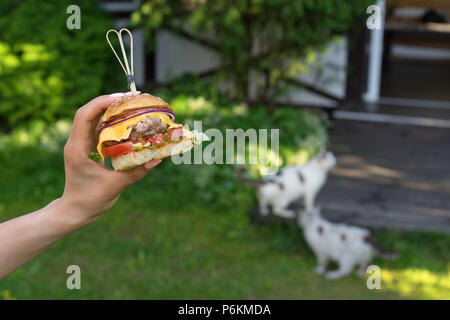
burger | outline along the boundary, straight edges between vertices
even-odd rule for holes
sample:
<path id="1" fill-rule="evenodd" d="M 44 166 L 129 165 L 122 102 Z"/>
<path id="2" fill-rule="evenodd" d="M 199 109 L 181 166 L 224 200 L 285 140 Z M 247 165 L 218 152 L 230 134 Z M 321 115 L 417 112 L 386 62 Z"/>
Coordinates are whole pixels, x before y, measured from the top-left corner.
<path id="1" fill-rule="evenodd" d="M 97 150 L 102 159 L 110 158 L 115 171 L 121 171 L 130 169 L 155 159 L 162 159 L 174 155 L 180 155 L 192 149 L 194 142 L 194 134 L 182 125 L 174 123 L 175 115 L 171 107 L 164 100 L 149 94 L 136 94 L 122 97 L 109 106 L 101 118 L 98 128 L 99 132 Z"/>

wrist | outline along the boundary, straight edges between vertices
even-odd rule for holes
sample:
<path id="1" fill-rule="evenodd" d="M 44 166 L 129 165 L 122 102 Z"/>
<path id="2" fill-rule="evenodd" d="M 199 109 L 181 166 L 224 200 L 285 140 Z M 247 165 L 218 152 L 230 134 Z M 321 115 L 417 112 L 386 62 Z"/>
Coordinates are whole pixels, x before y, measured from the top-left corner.
<path id="1" fill-rule="evenodd" d="M 90 222 L 85 221 L 85 214 L 83 214 L 83 210 L 75 205 L 75 204 L 68 201 L 62 197 L 55 200 L 46 207 L 44 213 L 47 223 L 51 227 L 55 234 L 62 236 L 69 234 L 79 229 Z"/>

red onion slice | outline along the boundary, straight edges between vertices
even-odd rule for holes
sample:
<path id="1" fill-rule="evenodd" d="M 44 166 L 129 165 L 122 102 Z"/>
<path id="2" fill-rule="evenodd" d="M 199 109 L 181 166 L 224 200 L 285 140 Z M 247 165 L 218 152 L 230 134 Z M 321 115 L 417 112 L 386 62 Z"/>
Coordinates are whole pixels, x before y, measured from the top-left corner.
<path id="1" fill-rule="evenodd" d="M 136 117 L 140 116 L 144 114 L 153 113 L 163 113 L 169 115 L 169 116 L 173 122 L 175 120 L 175 116 L 172 110 L 168 109 L 167 109 L 147 108 L 149 109 L 140 109 L 137 111 L 130 112 L 126 114 L 125 113 L 125 117 L 127 115 L 133 114 L 133 116 L 126 118 L 124 118 L 118 121 L 110 123 L 100 128 L 100 130 L 102 130 L 106 128 L 123 122 Z M 146 111 L 141 111 L 144 110 Z"/>
<path id="2" fill-rule="evenodd" d="M 109 119 L 106 123 L 112 123 L 112 122 L 117 120 L 126 118 L 127 116 L 141 112 L 147 109 L 143 108 L 145 109 L 139 109 L 132 111 L 116 116 L 113 117 Z"/>

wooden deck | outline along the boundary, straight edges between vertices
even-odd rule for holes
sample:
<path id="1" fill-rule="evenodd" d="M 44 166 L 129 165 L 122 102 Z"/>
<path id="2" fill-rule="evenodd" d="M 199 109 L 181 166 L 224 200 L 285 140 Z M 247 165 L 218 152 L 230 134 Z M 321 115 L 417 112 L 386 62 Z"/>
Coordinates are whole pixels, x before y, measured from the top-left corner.
<path id="1" fill-rule="evenodd" d="M 324 216 L 333 221 L 340 221 L 370 227 L 389 227 L 407 230 L 436 230 L 450 232 L 450 129 L 411 126 L 341 120 L 336 120 L 332 131 L 330 149 L 337 155 L 338 163 L 329 176 L 328 182 L 318 196 L 317 203 L 322 206 Z"/>

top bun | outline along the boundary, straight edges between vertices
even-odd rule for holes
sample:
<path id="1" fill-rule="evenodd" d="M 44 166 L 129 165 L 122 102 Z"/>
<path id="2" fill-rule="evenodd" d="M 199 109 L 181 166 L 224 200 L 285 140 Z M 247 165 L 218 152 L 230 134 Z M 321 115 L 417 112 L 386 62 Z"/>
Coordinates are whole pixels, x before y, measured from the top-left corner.
<path id="1" fill-rule="evenodd" d="M 161 108 L 168 109 L 172 110 L 168 104 L 164 101 L 158 97 L 149 94 L 143 93 L 145 94 L 131 95 L 127 95 L 120 98 L 110 105 L 106 111 L 103 116 L 102 122 L 107 122 L 111 119 L 127 111 L 133 110 L 150 107 L 155 108 Z"/>

